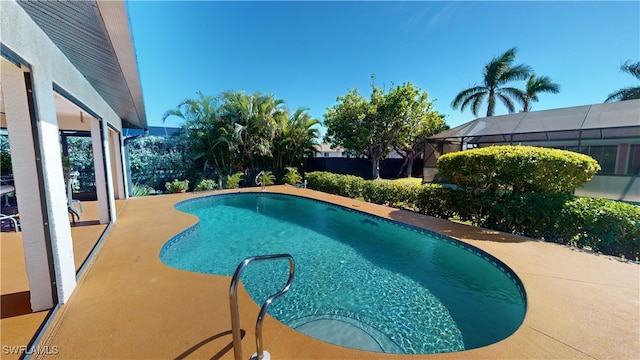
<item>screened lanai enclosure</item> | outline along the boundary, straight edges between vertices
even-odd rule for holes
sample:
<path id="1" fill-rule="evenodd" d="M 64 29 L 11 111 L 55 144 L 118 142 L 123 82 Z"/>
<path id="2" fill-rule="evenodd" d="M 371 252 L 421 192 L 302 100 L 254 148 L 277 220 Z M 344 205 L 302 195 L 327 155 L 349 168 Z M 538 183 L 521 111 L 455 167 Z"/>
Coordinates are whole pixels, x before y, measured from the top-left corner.
<path id="1" fill-rule="evenodd" d="M 430 137 L 425 150 L 424 172 L 424 182 L 447 182 L 437 174 L 436 163 L 440 156 L 447 153 L 494 145 L 527 145 L 563 149 L 588 154 L 599 162 L 602 169 L 590 182 L 576 190 L 576 195 L 599 197 L 640 203 L 640 103 L 639 99 L 617 102 L 574 107 L 479 118 Z"/>

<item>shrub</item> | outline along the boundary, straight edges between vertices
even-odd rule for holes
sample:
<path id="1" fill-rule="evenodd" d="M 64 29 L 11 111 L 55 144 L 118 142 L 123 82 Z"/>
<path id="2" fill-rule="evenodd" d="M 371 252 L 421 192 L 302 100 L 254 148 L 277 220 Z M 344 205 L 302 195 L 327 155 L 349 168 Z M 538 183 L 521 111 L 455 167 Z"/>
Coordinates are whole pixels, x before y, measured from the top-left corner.
<path id="1" fill-rule="evenodd" d="M 198 183 L 195 188 L 195 191 L 205 191 L 214 190 L 217 186 L 216 182 L 214 180 L 210 179 L 203 179 L 198 182 Z"/>
<path id="2" fill-rule="evenodd" d="M 307 173 L 308 186 L 313 189 L 334 194 L 356 194 L 351 189 L 361 188 L 361 195 L 367 201 L 379 204 L 387 204 L 433 216 L 446 219 L 453 217 L 495 230 L 586 248 L 609 255 L 620 256 L 637 261 L 640 257 L 640 207 L 615 201 L 591 198 L 579 198 L 567 193 L 512 193 L 492 194 L 488 192 L 475 193 L 469 189 L 453 189 L 434 184 L 414 185 L 404 185 L 388 181 L 366 180 L 352 176 L 340 175 L 324 172 Z"/>
<path id="3" fill-rule="evenodd" d="M 298 171 L 298 169 L 294 167 L 286 167 L 287 172 L 283 177 L 283 182 L 287 184 L 294 185 L 301 182 L 303 178 L 302 177 Z"/>
<path id="4" fill-rule="evenodd" d="M 146 185 L 142 185 L 137 183 L 135 184 L 134 184 L 132 189 L 131 192 L 131 196 L 135 197 L 146 196 L 150 195 L 151 194 L 155 194 L 156 190 Z"/>
<path id="5" fill-rule="evenodd" d="M 373 181 L 367 181 L 363 189 L 363 197 L 365 201 L 370 202 L 376 204 L 382 205 L 387 203 L 390 195 L 385 183 L 380 183 Z"/>
<path id="6" fill-rule="evenodd" d="M 340 175 L 327 172 L 311 172 L 306 175 L 308 188 L 309 188 L 329 193 L 352 198 L 356 198 L 361 196 L 366 182 L 363 178 L 351 175 Z"/>
<path id="7" fill-rule="evenodd" d="M 231 189 L 238 188 L 240 183 L 244 178 L 244 174 L 241 172 L 237 172 L 235 173 L 227 176 L 226 183 L 226 188 Z"/>
<path id="8" fill-rule="evenodd" d="M 305 176 L 307 180 L 308 187 L 314 189 L 319 190 L 318 188 L 320 184 L 321 178 L 327 174 L 331 174 L 327 172 L 315 171 L 313 172 L 307 172 Z"/>
<path id="9" fill-rule="evenodd" d="M 357 176 L 351 175 L 339 175 L 335 177 L 335 183 L 336 187 L 335 194 L 346 197 L 355 198 L 360 197 L 363 190 L 363 186 L 366 181 L 362 178 Z"/>
<path id="10" fill-rule="evenodd" d="M 166 181 L 165 186 L 168 191 L 172 193 L 184 192 L 189 189 L 188 188 L 189 180 L 184 180 L 180 181 L 180 180 L 175 179 L 171 182 L 167 182 Z"/>
<path id="11" fill-rule="evenodd" d="M 336 183 L 338 175 L 328 172 L 315 171 L 306 174 L 308 188 L 314 189 L 320 191 L 332 194 L 337 194 L 337 183 Z"/>
<path id="12" fill-rule="evenodd" d="M 406 201 L 409 197 L 409 185 L 385 180 L 372 180 L 367 182 L 363 190 L 363 196 L 366 201 L 382 205 L 396 206 Z"/>
<path id="13" fill-rule="evenodd" d="M 471 188 L 475 193 L 486 191 L 496 194 L 513 192 L 532 193 L 536 192 L 549 193 L 557 193 L 570 192 L 590 180 L 600 167 L 596 160 L 586 155 L 563 150 L 525 146 L 491 146 L 488 147 L 445 154 L 438 159 L 437 166 L 438 172 L 454 184 L 462 188 Z"/>
<path id="14" fill-rule="evenodd" d="M 191 178 L 192 169 L 200 169 L 194 165 L 192 158 L 188 154 L 188 145 L 177 137 L 164 138 L 157 136 L 144 136 L 133 140 L 127 145 L 130 156 L 130 166 L 132 181 L 156 188 L 162 188 L 166 182 L 176 178 L 182 179 Z M 71 162 L 75 165 L 80 165 L 80 169 L 93 169 L 92 154 L 86 154 L 82 149 L 88 149 L 90 144 L 90 138 L 76 138 L 73 142 L 69 142 Z M 193 176 L 194 181 L 204 175 Z M 73 143 L 75 149 L 70 150 Z M 68 141 L 75 138 L 71 136 Z M 85 141 L 89 141 L 88 145 Z"/>
<path id="15" fill-rule="evenodd" d="M 525 236 L 552 241 L 557 237 L 557 222 L 566 203 L 572 200 L 575 197 L 567 193 L 559 194 L 546 194 L 542 193 L 526 194 L 519 193 L 515 194 L 506 194 L 496 199 L 491 206 L 486 209 L 480 222 L 480 225 L 488 228 Z"/>
<path id="16" fill-rule="evenodd" d="M 620 256 L 633 260 L 639 260 L 640 254 L 640 207 L 633 205 L 616 201 L 596 198 L 574 198 L 566 203 L 557 221 L 557 241 L 573 245 L 582 248 L 586 248 L 609 255 Z"/>
<path id="17" fill-rule="evenodd" d="M 451 196 L 448 194 L 455 190 L 446 188 L 437 184 L 425 184 L 421 185 L 416 185 L 409 195 L 410 197 L 408 201 L 413 207 L 407 209 L 431 216 L 447 219 L 451 218 L 457 213 L 454 211 L 456 202 L 450 201 Z"/>

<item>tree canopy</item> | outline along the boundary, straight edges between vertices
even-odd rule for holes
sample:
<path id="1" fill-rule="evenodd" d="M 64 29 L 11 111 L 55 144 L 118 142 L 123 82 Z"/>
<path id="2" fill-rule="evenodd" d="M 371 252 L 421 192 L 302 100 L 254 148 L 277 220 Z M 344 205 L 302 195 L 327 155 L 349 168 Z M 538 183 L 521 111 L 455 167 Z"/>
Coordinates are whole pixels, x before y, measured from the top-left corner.
<path id="1" fill-rule="evenodd" d="M 163 117 L 163 121 L 170 116 L 178 116 L 186 121 L 176 136 L 183 140 L 189 157 L 202 173 L 214 178 L 240 170 L 273 169 L 279 173 L 284 171 L 285 166 L 299 165 L 304 155 L 313 152 L 318 136 L 318 129 L 313 126 L 320 123 L 308 114 L 306 109 L 298 109 L 292 113 L 287 109 L 285 102 L 271 94 L 266 95 L 259 93 L 247 94 L 241 91 L 236 92 L 228 91 L 215 96 L 206 96 L 198 91 L 197 98 L 184 100 L 174 109 L 168 110 Z"/>
<path id="2" fill-rule="evenodd" d="M 372 162 L 372 179 L 379 179 L 379 161 L 387 156 L 394 146 L 409 143 L 409 134 L 416 129 L 418 123 L 425 121 L 434 112 L 432 102 L 428 100 L 428 94 L 410 82 L 395 86 L 388 92 L 372 83 L 372 90 L 369 100 L 360 94 L 357 89 L 350 90 L 345 96 L 337 96 L 337 104 L 327 110 L 324 116 L 324 124 L 327 129 L 324 140 L 335 146 L 341 146 L 356 155 L 362 154 Z"/>
<path id="3" fill-rule="evenodd" d="M 517 51 L 515 46 L 499 56 L 494 58 L 483 67 L 483 85 L 472 87 L 459 92 L 450 105 L 455 109 L 464 110 L 469 107 L 476 117 L 486 97 L 487 101 L 487 117 L 495 115 L 495 107 L 498 100 L 502 102 L 510 113 L 515 112 L 515 102 L 521 103 L 525 112 L 530 111 L 531 103 L 539 101 L 538 94 L 543 92 L 558 93 L 560 89 L 560 85 L 553 83 L 548 76 L 536 76 L 530 66 L 522 64 L 518 65 L 513 65 Z M 524 90 L 506 85 L 508 83 L 521 80 L 527 80 Z"/>
<path id="4" fill-rule="evenodd" d="M 507 108 L 510 113 L 515 112 L 515 108 L 513 99 L 523 103 L 525 96 L 524 92 L 517 88 L 503 86 L 509 82 L 526 79 L 533 70 L 527 65 L 513 65 L 517 51 L 515 46 L 499 56 L 494 58 L 483 67 L 483 85 L 469 88 L 462 91 L 456 96 L 451 105 L 455 109 L 459 108 L 463 110 L 469 106 L 475 116 L 477 116 L 481 105 L 486 97 L 488 103 L 486 116 L 493 116 L 495 111 L 496 100 L 500 100 Z"/>
<path id="5" fill-rule="evenodd" d="M 412 177 L 413 162 L 416 158 L 420 157 L 424 150 L 426 143 L 428 137 L 450 128 L 446 123 L 445 116 L 436 112 L 433 108 L 432 103 L 426 101 L 421 104 L 427 106 L 423 108 L 416 106 L 413 108 L 414 114 L 409 117 L 394 143 L 394 150 L 405 160 L 397 177 L 401 177 L 404 168 L 404 177 Z"/>

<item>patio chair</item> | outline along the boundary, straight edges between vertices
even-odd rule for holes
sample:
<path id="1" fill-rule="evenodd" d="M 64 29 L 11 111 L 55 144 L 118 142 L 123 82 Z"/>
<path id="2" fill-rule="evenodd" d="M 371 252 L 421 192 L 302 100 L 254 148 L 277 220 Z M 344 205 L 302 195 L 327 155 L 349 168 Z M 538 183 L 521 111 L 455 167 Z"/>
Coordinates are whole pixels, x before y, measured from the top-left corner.
<path id="1" fill-rule="evenodd" d="M 0 213 L 0 221 L 7 220 L 11 221 L 16 232 L 20 231 L 19 223 L 17 214 L 8 214 Z M 8 200 L 7 195 L 11 193 L 15 192 L 15 187 L 12 185 L 0 185 L 0 196 L 5 196 L 5 204 L 8 205 Z"/>
<path id="2" fill-rule="evenodd" d="M 82 205 L 80 201 L 73 198 L 73 185 L 75 181 L 77 181 L 79 174 L 77 171 L 72 171 L 67 177 L 67 186 L 68 208 L 68 212 L 70 216 L 71 214 L 73 224 L 75 225 L 77 217 L 78 222 L 80 219 L 80 215 L 83 211 Z"/>

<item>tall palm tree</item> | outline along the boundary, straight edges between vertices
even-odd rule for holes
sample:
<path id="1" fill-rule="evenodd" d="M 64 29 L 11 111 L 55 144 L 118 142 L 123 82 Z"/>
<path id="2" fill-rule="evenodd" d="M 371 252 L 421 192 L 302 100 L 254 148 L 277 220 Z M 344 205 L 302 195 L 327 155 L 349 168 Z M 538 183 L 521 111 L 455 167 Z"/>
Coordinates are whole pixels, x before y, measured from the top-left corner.
<path id="1" fill-rule="evenodd" d="M 620 89 L 610 94 L 605 101 L 606 102 L 620 101 L 627 100 L 636 99 L 640 99 L 640 87 L 636 86 L 637 87 L 628 87 Z M 620 68 L 621 72 L 629 73 L 637 79 L 640 80 L 640 62 L 632 63 L 628 59 Z"/>
<path id="2" fill-rule="evenodd" d="M 243 92 L 226 92 L 222 94 L 223 100 L 221 108 L 221 115 L 227 123 L 233 124 L 238 142 L 238 155 L 242 158 L 238 160 L 253 169 L 257 165 L 255 161 L 272 155 L 271 150 L 273 140 L 277 133 L 279 124 L 286 115 L 286 107 L 283 100 L 277 99 L 272 94 L 266 95 L 259 93 L 248 95 Z"/>
<path id="3" fill-rule="evenodd" d="M 182 118 L 185 122 L 182 127 L 182 134 L 187 141 L 187 148 L 192 159 L 205 170 L 210 166 L 216 169 L 224 169 L 228 161 L 230 143 L 225 135 L 228 131 L 219 116 L 219 111 L 218 106 L 219 102 L 217 97 L 205 95 L 201 92 L 197 92 L 198 98 L 194 99 L 185 99 L 179 104 L 177 108 L 168 110 L 163 114 L 162 119 L 164 121 L 171 116 Z"/>
<path id="4" fill-rule="evenodd" d="M 313 126 L 320 124 L 320 122 L 316 119 L 311 117 L 304 108 L 299 108 L 289 117 L 289 124 L 290 124 L 288 133 L 291 147 L 290 148 L 289 161 L 288 166 L 294 166 L 296 162 L 300 160 L 305 154 L 311 154 L 315 149 L 316 141 L 319 137 L 319 132 L 318 128 Z"/>
<path id="5" fill-rule="evenodd" d="M 560 92 L 560 85 L 553 83 L 549 77 L 545 76 L 538 77 L 534 74 L 531 74 L 527 82 L 524 94 L 523 111 L 526 112 L 530 111 L 532 102 L 539 102 L 538 94 L 543 92 L 556 93 Z"/>
<path id="6" fill-rule="evenodd" d="M 305 111 L 309 110 L 305 108 L 299 108 L 280 124 L 280 130 L 273 142 L 274 168 L 282 171 L 286 167 L 298 166 L 304 155 L 312 153 L 315 149 L 316 141 L 319 136 L 319 130 L 314 126 L 320 124 L 318 120 L 313 118 Z"/>
<path id="7" fill-rule="evenodd" d="M 524 102 L 524 92 L 519 89 L 511 87 L 502 87 L 507 83 L 513 81 L 524 80 L 528 77 L 532 70 L 529 66 L 521 64 L 521 65 L 512 66 L 517 50 L 515 46 L 492 60 L 484 66 L 483 73 L 483 85 L 472 87 L 461 92 L 456 96 L 451 105 L 455 110 L 459 107 L 462 111 L 467 107 L 471 107 L 473 114 L 477 116 L 480 107 L 486 96 L 488 103 L 486 116 L 494 116 L 496 99 L 499 99 L 507 108 L 510 113 L 515 112 L 515 107 L 512 98 L 514 98 L 520 102 Z"/>

